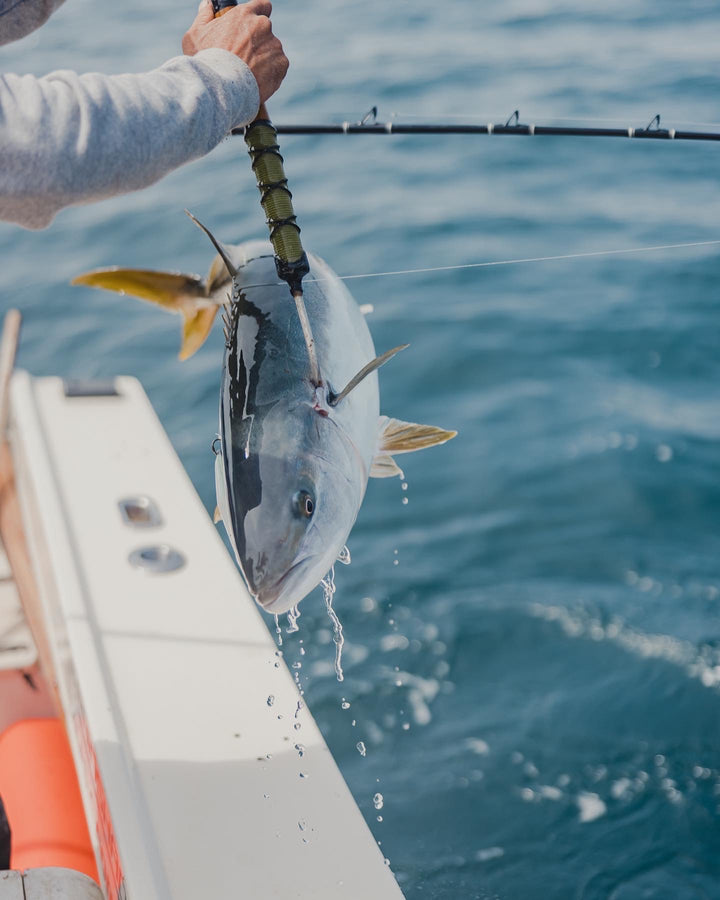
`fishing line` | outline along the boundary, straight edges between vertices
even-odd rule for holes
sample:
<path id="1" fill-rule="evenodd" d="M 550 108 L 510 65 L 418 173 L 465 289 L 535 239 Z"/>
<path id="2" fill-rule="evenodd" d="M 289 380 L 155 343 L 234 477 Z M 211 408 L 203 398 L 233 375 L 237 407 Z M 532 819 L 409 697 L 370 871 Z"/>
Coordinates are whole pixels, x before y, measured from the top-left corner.
<path id="1" fill-rule="evenodd" d="M 525 258 L 518 258 L 443 266 L 427 267 L 337 276 L 341 281 L 383 277 L 484 268 L 523 264 L 607 256 L 654 252 L 688 248 L 715 246 L 720 245 L 720 238 L 715 240 L 658 245 L 631 248 L 581 252 L 577 253 Z M 247 284 L 243 289 L 278 286 L 281 282 Z M 303 283 L 318 283 L 332 280 L 329 278 L 312 278 L 306 277 Z"/>

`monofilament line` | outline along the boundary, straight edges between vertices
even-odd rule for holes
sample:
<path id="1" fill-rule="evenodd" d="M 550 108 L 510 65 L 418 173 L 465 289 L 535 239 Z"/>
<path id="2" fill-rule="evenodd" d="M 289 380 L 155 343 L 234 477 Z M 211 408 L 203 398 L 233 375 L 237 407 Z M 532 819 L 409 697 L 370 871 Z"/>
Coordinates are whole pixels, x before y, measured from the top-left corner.
<path id="1" fill-rule="evenodd" d="M 720 245 L 720 240 L 711 240 L 698 242 L 669 244 L 634 248 L 594 251 L 548 256 L 525 258 L 520 258 L 445 266 L 429 267 L 339 276 L 343 280 L 406 275 L 468 269 L 503 266 L 539 262 L 567 260 L 585 258 L 638 253 L 707 246 Z"/>
<path id="2" fill-rule="evenodd" d="M 409 275 L 427 273 L 506 266 L 512 265 L 619 255 L 624 255 L 720 245 L 720 239 L 706 241 L 679 243 L 620 249 L 581 252 L 577 253 L 501 260 L 443 266 L 417 268 L 398 270 L 337 276 L 341 280 L 353 280 L 369 278 Z M 243 291 L 254 288 L 278 286 L 284 283 L 279 281 L 270 283 L 260 283 L 243 286 Z M 331 279 L 305 277 L 304 283 L 320 283 Z"/>

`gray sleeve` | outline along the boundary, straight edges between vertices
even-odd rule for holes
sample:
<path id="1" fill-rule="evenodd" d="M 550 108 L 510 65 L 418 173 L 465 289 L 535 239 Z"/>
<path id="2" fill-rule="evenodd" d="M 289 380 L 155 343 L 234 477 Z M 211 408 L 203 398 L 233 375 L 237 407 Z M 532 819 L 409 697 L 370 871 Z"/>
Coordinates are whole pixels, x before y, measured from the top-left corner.
<path id="1" fill-rule="evenodd" d="M 0 45 L 20 39 L 40 27 L 65 0 L 0 0 Z"/>
<path id="2" fill-rule="evenodd" d="M 158 69 L 145 74 L 108 76 L 99 74 L 78 75 L 69 71 L 58 71 L 44 77 L 0 75 L 0 218 L 31 228 L 45 228 L 62 207 L 94 201 L 148 186 L 179 166 L 208 153 L 233 128 L 252 121 L 260 104 L 257 84 L 248 66 L 226 50 L 206 49 L 192 57 L 175 57 Z"/>

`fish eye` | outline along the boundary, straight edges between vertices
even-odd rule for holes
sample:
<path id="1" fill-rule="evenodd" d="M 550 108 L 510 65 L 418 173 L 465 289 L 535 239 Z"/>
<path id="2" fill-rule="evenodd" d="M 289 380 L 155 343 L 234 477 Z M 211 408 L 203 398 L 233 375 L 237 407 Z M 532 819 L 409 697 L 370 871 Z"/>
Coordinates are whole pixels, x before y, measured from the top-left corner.
<path id="1" fill-rule="evenodd" d="M 311 494 L 308 491 L 302 490 L 295 493 L 293 500 L 294 510 L 298 516 L 308 519 L 311 518 L 315 510 L 315 502 Z"/>

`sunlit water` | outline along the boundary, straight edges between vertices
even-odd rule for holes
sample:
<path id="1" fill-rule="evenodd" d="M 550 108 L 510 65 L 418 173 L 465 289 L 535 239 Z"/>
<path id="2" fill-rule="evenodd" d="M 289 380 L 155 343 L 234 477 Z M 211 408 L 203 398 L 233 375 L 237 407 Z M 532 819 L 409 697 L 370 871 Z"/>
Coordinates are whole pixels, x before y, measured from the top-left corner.
<path id="1" fill-rule="evenodd" d="M 372 482 L 350 541 L 354 564 L 338 571 L 334 606 L 344 625 L 343 684 L 335 678 L 333 634 L 320 590 L 301 604 L 300 632 L 281 635 L 306 699 L 408 898 L 692 899 L 720 897 L 720 659 L 718 625 L 720 598 L 720 399 L 718 251 L 710 247 L 348 282 L 359 303 L 374 305 L 368 320 L 379 353 L 408 340 L 412 346 L 380 371 L 382 413 L 459 430 L 454 442 L 400 459 L 410 488 L 393 479 Z M 642 128 L 659 111 L 665 125 L 718 121 L 720 10 L 707 0 L 611 0 L 605 4 L 512 0 L 401 3 L 275 0 L 273 16 L 293 64 L 286 83 L 269 108 L 276 121 L 357 120 L 376 103 L 382 118 L 395 111 L 429 120 L 456 114 L 503 123 L 517 107 L 524 122 L 587 116 Z M 718 148 L 711 144 L 498 137 L 284 138 L 282 147 L 305 243 L 344 274 L 543 256 L 720 238 Z M 142 193 L 65 213 L 40 235 L 1 226 L 2 304 L 16 303 L 26 314 L 20 363 L 34 372 L 96 377 L 126 372 L 140 376 L 209 512 L 214 509 L 211 440 L 216 431 L 221 331 L 189 363 L 178 364 L 179 321 L 145 304 L 67 286 L 77 272 L 112 264 L 206 272 L 212 252 L 181 210 L 189 207 L 225 241 L 262 236 L 265 227 L 242 141 L 229 140 L 215 152 Z M 88 0 L 70 0 L 39 35 L 1 52 L 7 70 L 150 68 L 172 54 L 195 5 L 124 3 L 98 11 Z M 374 794 L 384 795 L 380 823 Z"/>

